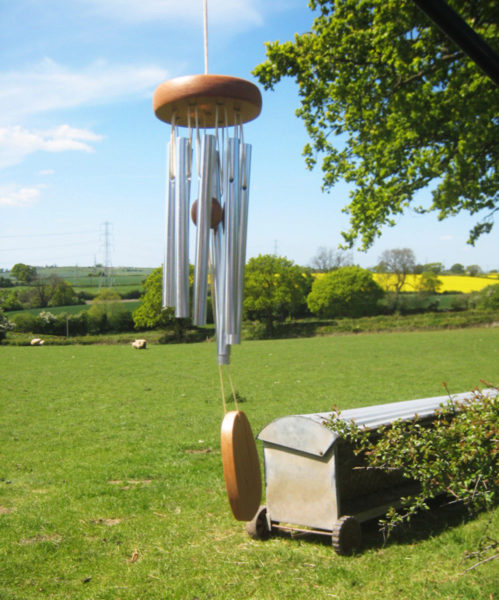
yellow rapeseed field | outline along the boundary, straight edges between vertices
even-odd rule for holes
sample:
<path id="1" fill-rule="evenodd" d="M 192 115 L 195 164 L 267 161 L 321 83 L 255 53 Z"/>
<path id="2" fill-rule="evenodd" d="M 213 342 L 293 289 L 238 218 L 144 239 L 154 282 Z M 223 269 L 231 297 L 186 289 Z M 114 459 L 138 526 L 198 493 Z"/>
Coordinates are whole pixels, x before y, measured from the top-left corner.
<path id="1" fill-rule="evenodd" d="M 442 286 L 438 289 L 440 293 L 447 292 L 454 292 L 469 293 L 479 291 L 487 286 L 499 283 L 499 279 L 493 276 L 487 277 L 477 277 L 450 275 L 439 275 L 438 279 L 442 282 Z M 395 275 L 374 273 L 372 277 L 386 290 L 393 290 L 396 279 Z M 408 275 L 401 291 L 408 292 L 413 292 L 418 290 L 418 286 L 420 275 Z"/>

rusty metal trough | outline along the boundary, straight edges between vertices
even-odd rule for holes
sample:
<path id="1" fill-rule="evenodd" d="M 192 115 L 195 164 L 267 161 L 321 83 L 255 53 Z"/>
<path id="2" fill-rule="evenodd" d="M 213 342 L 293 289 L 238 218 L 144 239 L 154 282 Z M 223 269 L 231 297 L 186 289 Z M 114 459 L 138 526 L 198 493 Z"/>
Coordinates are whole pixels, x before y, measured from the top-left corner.
<path id="1" fill-rule="evenodd" d="M 361 523 L 384 514 L 392 506 L 396 506 L 402 497 L 415 490 L 415 483 L 405 480 L 396 472 L 359 469 L 359 458 L 355 456 L 349 444 L 324 424 L 334 413 L 317 413 L 282 417 L 270 423 L 256 437 L 263 442 L 265 473 L 266 503 L 247 526 L 248 533 L 254 538 L 264 539 L 277 529 L 318 533 L 331 536 L 334 548 L 339 553 L 348 553 L 360 544 Z M 353 421 L 359 426 L 373 430 L 398 420 L 427 420 L 432 418 L 438 408 L 450 402 L 449 395 L 353 409 L 341 412 L 340 418 L 345 421 Z M 452 401 L 458 402 L 474 397 L 473 392 L 452 395 Z"/>

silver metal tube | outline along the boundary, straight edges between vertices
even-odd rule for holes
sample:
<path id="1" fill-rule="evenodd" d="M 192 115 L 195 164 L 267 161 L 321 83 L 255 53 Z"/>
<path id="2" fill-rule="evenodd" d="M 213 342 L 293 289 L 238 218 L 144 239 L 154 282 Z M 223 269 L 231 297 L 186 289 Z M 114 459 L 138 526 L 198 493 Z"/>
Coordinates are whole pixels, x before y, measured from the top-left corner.
<path id="1" fill-rule="evenodd" d="M 176 164 L 175 173 L 176 177 L 175 204 L 176 251 L 175 264 L 176 284 L 175 313 L 176 318 L 185 318 L 189 316 L 189 225 L 190 191 L 190 178 L 191 148 L 188 138 L 178 137 L 176 141 Z"/>
<path id="2" fill-rule="evenodd" d="M 201 164 L 198 201 L 197 202 L 197 227 L 194 284 L 193 323 L 198 326 L 206 324 L 207 293 L 208 277 L 208 261 L 212 198 L 213 194 L 213 176 L 216 160 L 216 139 L 214 135 L 205 135 L 202 139 L 200 156 Z"/>
<path id="3" fill-rule="evenodd" d="M 251 161 L 251 145 L 244 143 L 241 155 L 241 167 L 239 197 L 239 215 L 237 241 L 238 247 L 237 282 L 237 287 L 235 301 L 235 312 L 236 326 L 231 338 L 231 344 L 239 344 L 241 340 L 242 309 L 243 305 L 244 275 L 246 256 L 247 231 L 249 198 L 249 188 Z"/>
<path id="4" fill-rule="evenodd" d="M 175 282 L 175 191 L 176 183 L 174 175 L 171 171 L 170 167 L 171 155 L 175 153 L 175 149 L 172 146 L 172 141 L 170 141 L 167 173 L 166 208 L 165 243 L 165 250 L 163 268 L 163 296 L 162 303 L 163 307 L 175 307 L 175 291 L 176 287 Z"/>
<path id="5" fill-rule="evenodd" d="M 213 286 L 212 284 L 213 295 L 212 299 L 216 332 L 218 365 L 229 364 L 230 354 L 230 347 L 227 343 L 227 339 L 225 329 L 225 278 L 226 274 L 225 261 L 225 246 L 224 223 L 222 220 L 215 230 L 211 230 L 210 243 L 210 253 L 212 266 Z M 215 167 L 213 174 L 213 187 L 214 195 L 222 205 L 220 174 L 219 156 L 217 151 Z"/>
<path id="6" fill-rule="evenodd" d="M 232 337 L 236 332 L 236 307 L 235 302 L 237 294 L 238 256 L 239 194 L 239 139 L 230 137 L 227 141 L 226 163 L 224 174 L 225 183 L 224 187 L 225 203 L 224 209 L 225 235 L 225 260 L 226 270 L 225 293 L 225 326 L 228 344 L 232 343 Z"/>
<path id="7" fill-rule="evenodd" d="M 222 223 L 220 223 L 215 231 L 211 231 L 211 247 L 212 269 L 214 280 L 213 284 L 214 292 L 213 304 L 216 333 L 217 350 L 218 364 L 229 364 L 230 347 L 227 343 L 227 338 L 225 328 L 225 271 L 223 229 Z"/>

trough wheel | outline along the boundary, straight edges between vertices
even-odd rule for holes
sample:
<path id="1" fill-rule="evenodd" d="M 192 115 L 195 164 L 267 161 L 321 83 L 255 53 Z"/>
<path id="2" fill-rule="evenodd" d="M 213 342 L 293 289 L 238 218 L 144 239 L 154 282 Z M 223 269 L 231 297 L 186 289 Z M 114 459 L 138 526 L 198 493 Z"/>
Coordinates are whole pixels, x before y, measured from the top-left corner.
<path id="1" fill-rule="evenodd" d="M 260 506 L 256 514 L 252 520 L 246 523 L 246 528 L 247 532 L 251 538 L 258 540 L 266 540 L 271 536 L 271 531 L 268 524 L 267 517 L 267 511 L 266 506 Z"/>
<path id="2" fill-rule="evenodd" d="M 361 529 L 359 521 L 351 516 L 343 516 L 334 525 L 332 533 L 332 544 L 336 552 L 341 555 L 348 555 L 360 547 L 361 539 Z"/>

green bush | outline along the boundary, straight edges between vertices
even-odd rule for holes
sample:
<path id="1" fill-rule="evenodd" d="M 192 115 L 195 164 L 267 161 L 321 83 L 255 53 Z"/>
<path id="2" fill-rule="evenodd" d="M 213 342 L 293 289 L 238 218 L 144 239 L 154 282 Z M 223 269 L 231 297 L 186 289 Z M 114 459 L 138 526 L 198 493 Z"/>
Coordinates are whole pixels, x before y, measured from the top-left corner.
<path id="1" fill-rule="evenodd" d="M 6 337 L 7 331 L 11 330 L 14 326 L 12 322 L 6 317 L 1 309 L 0 310 L 0 344 L 5 337 Z"/>
<path id="2" fill-rule="evenodd" d="M 37 322 L 38 322 L 37 316 L 27 312 L 24 312 L 16 314 L 12 317 L 16 331 L 23 332 L 31 332 L 35 331 Z"/>
<path id="3" fill-rule="evenodd" d="M 490 310 L 494 310 L 499 309 L 499 284 L 495 284 L 486 287 L 477 294 L 476 303 L 477 308 L 481 309 Z"/>
<path id="4" fill-rule="evenodd" d="M 18 296 L 17 290 L 11 290 L 2 300 L 1 305 L 4 311 L 14 311 L 23 309 L 23 305 Z"/>
<path id="5" fill-rule="evenodd" d="M 108 319 L 109 327 L 111 331 L 116 332 L 134 331 L 134 322 L 131 311 L 124 307 L 119 308 L 111 313 Z"/>
<path id="6" fill-rule="evenodd" d="M 458 403 L 451 398 L 448 404 L 441 407 L 430 424 L 415 419 L 411 421 L 397 421 L 372 433 L 367 429 L 361 429 L 353 422 L 344 422 L 337 411 L 327 425 L 352 443 L 355 453 L 364 458 L 365 468 L 399 472 L 405 479 L 419 483 L 420 491 L 402 500 L 402 507 L 398 510 L 390 509 L 382 523 L 387 535 L 398 525 L 409 520 L 419 510 L 429 508 L 428 501 L 444 494 L 461 503 L 471 512 L 493 507 L 497 501 L 499 485 L 499 397 L 492 392 L 486 393 L 476 390 L 471 399 Z"/>
<path id="7" fill-rule="evenodd" d="M 381 287 L 374 280 L 372 275 L 368 270 L 354 266 L 348 266 L 326 274 L 314 281 L 311 291 L 307 298 L 307 303 L 311 312 L 323 318 L 348 317 L 353 318 L 376 314 L 378 310 L 378 303 L 383 297 L 384 293 Z"/>

